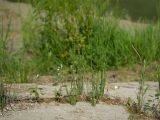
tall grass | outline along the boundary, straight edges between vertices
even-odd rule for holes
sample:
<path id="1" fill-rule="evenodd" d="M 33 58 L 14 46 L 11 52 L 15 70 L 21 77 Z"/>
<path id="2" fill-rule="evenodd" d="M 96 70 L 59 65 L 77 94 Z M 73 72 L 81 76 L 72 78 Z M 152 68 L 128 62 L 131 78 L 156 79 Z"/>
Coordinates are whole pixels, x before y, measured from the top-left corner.
<path id="1" fill-rule="evenodd" d="M 133 44 L 139 52 L 139 53 L 143 60 L 144 59 L 148 61 L 160 60 L 159 59 L 159 52 L 158 52 L 160 48 L 159 49 L 159 44 L 160 42 L 159 40 L 159 36 L 158 32 L 159 32 L 158 28 L 159 30 L 158 26 L 152 27 L 154 26 L 148 26 L 147 28 L 142 31 L 136 31 L 134 39 L 135 38 L 134 42 L 133 40 Z"/>
<path id="2" fill-rule="evenodd" d="M 26 49 L 31 50 L 34 54 L 39 71 L 43 73 L 49 73 L 54 71 L 55 65 L 62 64 L 69 66 L 76 62 L 78 58 L 82 60 L 78 64 L 87 68 L 85 69 L 91 69 L 100 70 L 113 67 L 118 67 L 124 65 L 139 63 L 139 58 L 136 54 L 135 50 L 139 51 L 140 56 L 144 59 L 151 62 L 154 61 L 159 60 L 160 56 L 159 51 L 159 26 L 152 26 L 150 25 L 142 30 L 129 31 L 127 31 L 119 27 L 118 20 L 105 16 L 105 12 L 104 12 L 107 8 L 107 2 L 103 1 L 99 2 L 95 0 L 93 1 L 90 0 L 84 1 L 77 0 L 73 2 L 69 0 L 63 1 L 59 1 L 53 0 L 52 2 L 48 0 L 42 1 L 34 1 L 33 4 L 35 7 L 33 18 L 29 21 L 37 24 L 31 24 L 31 27 L 25 27 L 28 32 L 28 29 L 33 28 L 30 34 L 26 33 L 29 39 L 25 38 L 25 43 L 29 42 L 25 45 Z M 106 4 L 100 10 L 98 6 L 104 2 Z"/>
<path id="3" fill-rule="evenodd" d="M 11 21 L 10 23 L 9 21 L 7 27 L 3 25 L 3 20 L 2 18 L 0 29 L 1 27 L 0 32 L 0 81 L 2 78 L 6 80 L 4 82 L 14 83 L 15 82 L 27 82 L 28 78 L 29 68 L 29 66 L 23 62 L 25 60 L 22 60 L 21 54 L 17 52 L 18 53 L 13 53 L 9 52 L 8 47 L 7 45 L 10 34 Z M 7 28 L 4 28 L 5 27 Z"/>

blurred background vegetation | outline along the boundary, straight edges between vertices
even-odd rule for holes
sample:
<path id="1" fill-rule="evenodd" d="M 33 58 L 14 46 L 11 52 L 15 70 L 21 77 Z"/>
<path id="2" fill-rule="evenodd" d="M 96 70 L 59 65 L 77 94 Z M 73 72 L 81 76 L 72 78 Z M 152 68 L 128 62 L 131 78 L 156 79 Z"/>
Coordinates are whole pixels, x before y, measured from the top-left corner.
<path id="1" fill-rule="evenodd" d="M 0 42 L 1 42 L 0 55 L 3 56 L 0 60 L 1 69 L 0 74 L 3 76 L 9 76 L 8 79 L 12 78 L 12 81 L 19 82 L 27 82 L 30 76 L 37 74 L 55 74 L 57 67 L 62 64 L 67 68 L 73 65 L 78 69 L 88 72 L 92 70 L 97 71 L 109 69 L 115 69 L 122 66 L 128 66 L 141 63 L 141 61 L 145 59 L 147 62 L 151 63 L 155 61 L 159 61 L 160 57 L 160 36 L 159 34 L 160 30 L 160 26 L 157 14 L 159 7 L 154 7 L 157 9 L 151 17 L 149 12 L 149 18 L 158 19 L 152 24 L 146 24 L 142 29 L 138 29 L 128 30 L 122 27 L 120 27 L 119 22 L 123 13 L 123 9 L 118 15 L 112 16 L 110 10 L 111 8 L 117 10 L 121 9 L 119 7 L 125 8 L 125 6 L 129 7 L 128 11 L 133 19 L 138 19 L 142 15 L 135 12 L 132 13 L 130 9 L 133 9 L 128 4 L 133 3 L 125 1 L 125 4 L 123 2 L 119 2 L 120 6 L 118 7 L 111 7 L 113 1 L 101 0 L 40 0 L 26 1 L 18 0 L 18 2 L 27 2 L 32 4 L 33 9 L 24 21 L 22 30 L 23 36 L 23 46 L 20 50 L 15 53 L 11 55 L 8 51 L 6 45 L 6 41 L 10 27 L 8 27 L 8 31 L 3 31 L 1 35 Z M 137 3 L 140 5 L 142 4 L 135 1 L 135 7 Z M 135 18 L 134 14 L 138 15 Z M 16 0 L 12 0 L 12 1 L 16 2 Z M 146 16 L 144 12 L 144 16 Z"/>

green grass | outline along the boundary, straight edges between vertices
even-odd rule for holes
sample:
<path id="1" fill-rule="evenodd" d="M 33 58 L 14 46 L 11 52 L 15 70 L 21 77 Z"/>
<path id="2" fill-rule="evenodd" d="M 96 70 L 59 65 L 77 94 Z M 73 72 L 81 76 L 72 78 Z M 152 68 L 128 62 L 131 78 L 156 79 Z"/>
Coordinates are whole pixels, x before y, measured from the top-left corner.
<path id="1" fill-rule="evenodd" d="M 145 60 L 150 63 L 154 61 L 160 61 L 160 40 L 159 42 L 160 36 L 159 34 L 160 30 L 160 24 L 158 23 L 154 25 L 151 24 L 144 28 L 140 30 L 134 30 L 128 31 L 119 26 L 119 20 L 109 16 L 106 16 L 106 12 L 109 2 L 104 0 L 76 0 L 76 2 L 71 0 L 52 0 L 54 1 L 46 0 L 33 0 L 32 3 L 34 7 L 33 11 L 29 14 L 28 18 L 23 24 L 23 33 L 24 47 L 14 55 L 7 52 L 6 44 L 6 40 L 0 40 L 0 62 L 1 68 L 0 73 L 2 76 L 5 75 L 12 81 L 17 82 L 27 82 L 30 76 L 37 74 L 43 75 L 44 74 L 56 74 L 57 70 L 57 66 L 62 64 L 66 69 L 70 69 L 70 66 L 74 66 L 77 70 L 81 72 L 100 71 L 104 71 L 113 68 L 118 68 L 118 67 L 136 64 L 141 64 L 139 57 L 140 56 L 142 60 L 146 59 Z M 6 38 L 3 36 L 9 36 L 8 31 L 4 31 L 5 34 L 0 38 Z M 30 56 L 30 59 L 25 60 L 25 55 Z"/>
<path id="2" fill-rule="evenodd" d="M 30 49 L 33 53 L 37 53 L 34 57 L 38 59 L 37 61 L 40 72 L 48 73 L 54 70 L 55 65 L 64 64 L 65 66 L 69 66 L 78 63 L 79 66 L 82 66 L 89 70 L 92 69 L 96 70 L 100 70 L 108 68 L 113 68 L 111 67 L 117 68 L 121 66 L 140 63 L 137 54 L 135 50 L 137 50 L 142 58 L 150 62 L 158 61 L 160 57 L 159 50 L 160 49 L 159 44 L 159 33 L 158 26 L 149 26 L 143 30 L 135 30 L 134 36 L 130 31 L 126 31 L 118 26 L 118 22 L 113 19 L 107 19 L 107 17 L 98 17 L 94 18 L 90 18 L 92 22 L 90 22 L 90 26 L 86 27 L 85 26 L 81 32 L 81 25 L 85 24 L 84 22 L 74 26 L 77 28 L 71 28 L 74 27 L 73 23 L 66 22 L 67 26 L 61 26 L 63 28 L 57 29 L 59 30 L 54 30 L 46 25 L 44 26 L 44 30 L 39 33 L 43 35 L 42 36 L 33 40 L 29 39 L 32 46 L 28 45 L 26 49 Z M 59 26 L 53 26 L 54 29 Z M 70 28 L 72 30 L 65 30 L 68 29 Z M 52 23 L 55 24 L 57 23 Z"/>
<path id="3" fill-rule="evenodd" d="M 10 28 L 11 22 L 9 22 L 6 30 L 4 29 L 3 20 L 2 18 L 1 24 L 2 23 L 0 27 L 1 28 L 0 31 L 0 80 L 3 79 L 5 79 L 4 83 L 5 82 L 13 83 L 17 82 L 21 83 L 23 82 L 27 82 L 28 79 L 29 69 L 30 71 L 29 66 L 31 65 L 29 65 L 22 60 L 22 55 L 18 50 L 17 53 L 13 53 L 8 50 L 8 46 L 7 45 L 10 33 Z"/>

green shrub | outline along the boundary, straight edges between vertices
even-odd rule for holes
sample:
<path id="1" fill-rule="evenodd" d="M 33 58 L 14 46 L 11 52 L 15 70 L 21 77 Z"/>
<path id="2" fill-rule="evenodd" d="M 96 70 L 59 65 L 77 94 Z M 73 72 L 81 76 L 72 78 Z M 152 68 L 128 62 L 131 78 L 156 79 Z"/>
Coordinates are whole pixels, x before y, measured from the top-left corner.
<path id="1" fill-rule="evenodd" d="M 38 19 L 39 24 L 37 25 L 38 29 L 38 34 L 33 42 L 33 46 L 26 45 L 24 46 L 35 48 L 34 51 L 35 52 L 38 59 L 43 64 L 39 64 L 36 66 L 38 66 L 43 70 L 47 72 L 52 71 L 55 64 L 63 64 L 68 66 L 72 64 L 73 64 L 75 58 L 82 58 L 82 59 L 86 64 L 87 62 L 83 55 L 90 40 L 90 38 L 93 34 L 92 29 L 93 31 L 93 24 L 95 24 L 97 16 L 102 16 L 104 13 L 104 9 L 106 9 L 102 7 L 101 10 L 97 5 L 97 0 L 92 1 L 92 0 L 83 1 L 79 0 L 74 1 L 68 0 L 64 1 L 60 0 L 59 1 L 53 0 L 52 2 L 48 0 L 44 0 L 46 1 L 34 1 L 33 4 L 35 6 L 35 10 L 36 16 L 34 19 Z M 102 3 L 106 3 L 105 1 L 101 0 Z M 29 39 L 28 39 L 29 42 L 31 40 Z"/>
<path id="2" fill-rule="evenodd" d="M 79 95 L 78 91 L 79 93 L 77 86 L 76 87 L 75 82 L 72 82 L 71 85 L 70 89 L 66 88 L 67 96 L 68 96 L 68 100 L 71 105 L 76 105 L 76 104 L 78 100 L 78 93 Z"/>
<path id="3" fill-rule="evenodd" d="M 119 21 L 113 18 L 106 16 L 106 12 L 108 4 L 108 2 L 104 0 L 78 0 L 74 1 L 70 0 L 51 0 L 36 0 L 32 2 L 35 8 L 31 15 L 30 19 L 26 23 L 24 27 L 24 44 L 26 51 L 33 54 L 33 61 L 38 72 L 42 73 L 47 74 L 55 72 L 55 66 L 62 64 L 65 66 L 69 67 L 70 65 L 74 65 L 80 68 L 88 70 L 95 69 L 93 70 L 99 71 L 104 70 L 112 67 L 116 68 L 120 66 L 134 64 L 139 63 L 139 57 L 137 54 L 137 50 L 141 58 L 150 62 L 159 60 L 160 56 L 159 49 L 160 49 L 159 34 L 159 25 L 152 26 L 150 25 L 142 30 L 138 30 L 128 31 L 119 27 L 118 23 Z"/>

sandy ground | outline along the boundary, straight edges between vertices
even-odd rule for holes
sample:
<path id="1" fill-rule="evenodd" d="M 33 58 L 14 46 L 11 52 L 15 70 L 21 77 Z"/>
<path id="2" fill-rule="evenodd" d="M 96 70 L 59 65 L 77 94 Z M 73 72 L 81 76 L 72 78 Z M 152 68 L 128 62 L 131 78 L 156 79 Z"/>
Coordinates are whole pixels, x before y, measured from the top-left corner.
<path id="1" fill-rule="evenodd" d="M 70 86 L 70 83 L 65 83 L 54 86 L 52 83 L 44 84 L 39 85 L 34 83 L 30 83 L 32 84 L 13 84 L 11 87 L 11 93 L 15 96 L 20 99 L 30 99 L 32 97 L 31 92 L 32 89 L 37 87 L 37 91 L 39 92 L 40 98 L 44 99 L 45 98 L 51 98 L 55 97 L 54 92 L 55 94 L 55 91 L 60 89 L 61 87 L 62 89 L 62 93 L 65 97 L 66 93 L 66 87 L 64 86 Z M 128 98 L 129 97 L 136 101 L 137 95 L 139 88 L 139 83 L 137 82 L 121 82 L 119 83 L 106 83 L 105 95 L 111 97 L 117 98 L 117 97 L 123 100 L 127 100 Z M 146 85 L 144 86 L 148 87 L 148 89 L 146 95 L 145 94 L 146 99 L 150 98 L 150 95 L 155 95 L 158 88 L 158 83 L 156 82 L 146 82 Z M 86 86 L 83 87 L 86 89 L 84 92 L 87 92 Z"/>
<path id="2" fill-rule="evenodd" d="M 61 85 L 53 86 L 53 84 L 45 84 L 39 85 L 34 83 L 32 84 L 13 84 L 12 87 L 11 91 L 15 92 L 17 97 L 23 101 L 17 104 L 12 104 L 13 108 L 13 110 L 9 109 L 10 111 L 5 112 L 4 116 L 0 116 L 0 120 L 128 120 L 130 114 L 124 106 L 107 104 L 102 102 L 98 103 L 95 107 L 91 106 L 91 104 L 86 102 L 79 102 L 74 106 L 72 106 L 68 104 L 55 103 L 54 101 L 49 102 L 35 103 L 27 103 L 22 100 L 22 99 L 27 99 L 32 97 L 30 93 L 31 88 L 37 87 L 40 95 L 40 98 L 44 99 L 47 98 L 53 98 L 54 96 L 54 92 L 55 90 L 60 88 Z M 136 100 L 136 96 L 138 91 L 139 84 L 136 82 L 129 82 L 127 83 L 110 83 L 108 88 L 105 91 L 105 95 L 111 98 L 119 97 L 121 100 L 125 100 L 129 97 L 130 97 L 134 100 Z M 159 85 L 155 82 L 147 82 L 145 86 L 149 86 L 149 88 L 146 95 L 146 101 L 149 97 L 149 95 L 154 95 Z M 135 119 L 138 120 L 152 120 L 149 118 L 143 118 L 141 119 Z M 64 96 L 67 93 L 63 92 Z M 69 82 L 65 84 L 69 85 Z"/>
<path id="3" fill-rule="evenodd" d="M 133 99 L 135 102 L 137 98 L 137 94 L 139 90 L 139 83 L 137 82 L 130 82 L 126 83 L 111 83 L 110 85 L 112 89 L 105 93 L 108 94 L 110 96 L 118 97 L 125 100 L 126 99 L 129 97 Z M 158 90 L 158 83 L 156 82 L 146 82 L 145 87 L 148 87 L 148 89 L 145 96 L 146 100 L 150 98 L 150 95 L 155 95 L 157 90 Z M 115 86 L 119 87 L 116 89 L 114 89 Z"/>
<path id="4" fill-rule="evenodd" d="M 77 106 L 72 106 L 68 104 L 60 104 L 58 105 L 54 103 L 47 104 L 43 104 L 36 107 L 32 109 L 27 110 L 19 111 L 8 113 L 4 116 L 6 117 L 1 117 L 0 120 L 127 120 L 129 116 L 129 115 L 126 111 L 122 106 L 106 105 L 102 103 L 96 105 L 96 107 L 92 107 L 89 103 L 80 102 L 75 105 Z"/>

